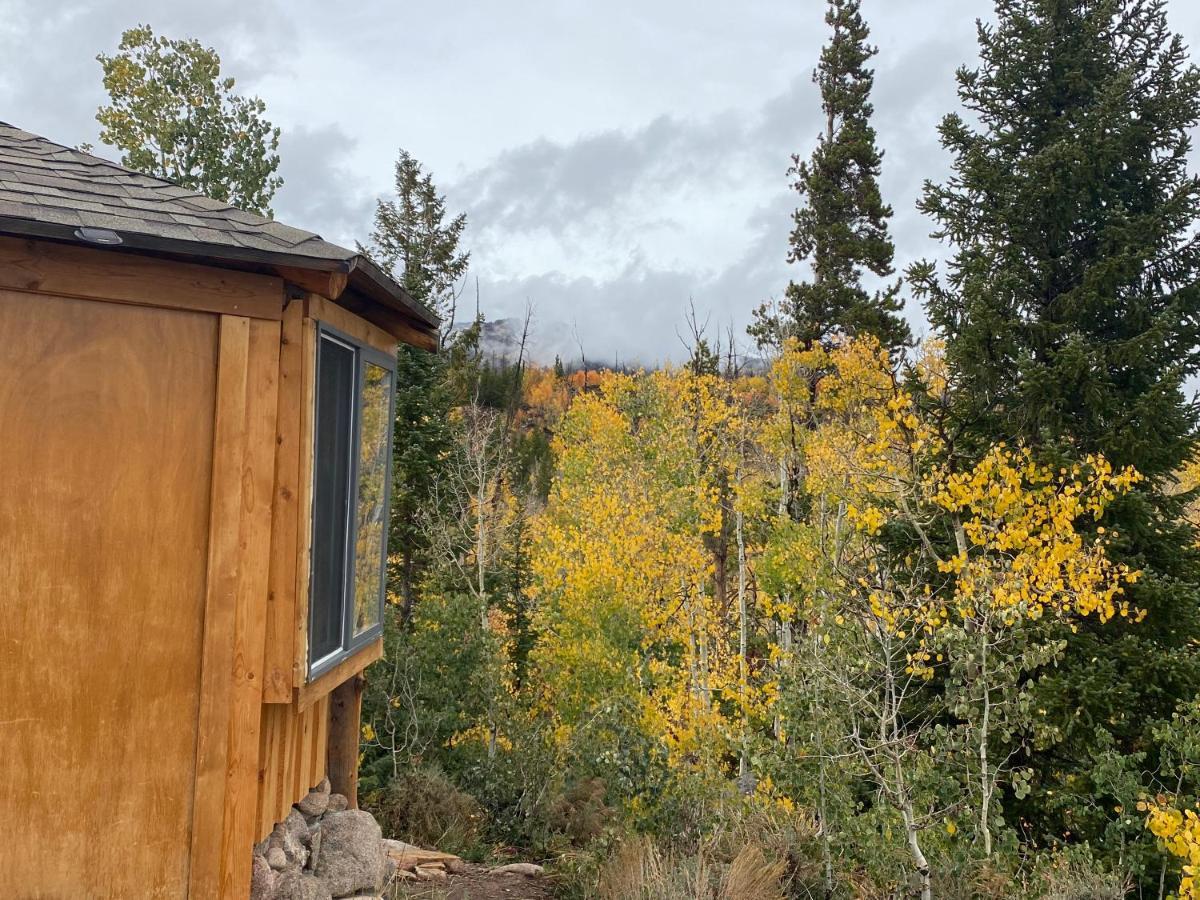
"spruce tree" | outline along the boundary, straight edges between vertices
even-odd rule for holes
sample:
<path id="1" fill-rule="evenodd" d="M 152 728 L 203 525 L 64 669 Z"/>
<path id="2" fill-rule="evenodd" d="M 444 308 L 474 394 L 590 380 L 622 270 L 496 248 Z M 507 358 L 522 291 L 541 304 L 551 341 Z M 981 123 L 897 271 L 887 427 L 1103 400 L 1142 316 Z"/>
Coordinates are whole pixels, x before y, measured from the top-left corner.
<path id="1" fill-rule="evenodd" d="M 446 342 L 454 330 L 457 300 L 469 265 L 470 253 L 460 246 L 467 221 L 465 212 L 447 219 L 446 197 L 438 191 L 431 173 L 405 150 L 401 149 L 394 170 L 395 199 L 377 201 L 370 244 L 358 248 L 374 259 L 414 297 L 442 318 L 442 343 Z"/>
<path id="2" fill-rule="evenodd" d="M 789 173 L 803 202 L 795 212 L 788 257 L 790 263 L 810 263 L 811 280 L 789 283 L 779 309 L 763 306 L 750 330 L 761 346 L 779 343 L 784 337 L 795 337 L 808 346 L 841 335 L 873 334 L 887 347 L 896 348 L 910 342 L 910 332 L 903 318 L 899 283 L 870 293 L 861 283 L 865 272 L 886 279 L 893 274 L 894 247 L 887 226 L 893 210 L 883 202 L 878 183 L 882 158 L 870 120 L 874 109 L 869 99 L 875 73 L 867 65 L 878 49 L 868 44 L 869 30 L 861 16 L 859 0 L 829 0 L 825 20 L 832 31 L 813 77 L 820 90 L 826 127 L 810 160 L 803 161 L 796 155 Z"/>
<path id="3" fill-rule="evenodd" d="M 1196 535 L 1181 515 L 1183 498 L 1172 490 L 1175 474 L 1197 449 L 1197 408 L 1185 394 L 1185 379 L 1199 370 L 1200 246 L 1194 231 L 1200 209 L 1200 183 L 1188 172 L 1189 132 L 1200 120 L 1200 74 L 1166 20 L 1164 0 L 997 0 L 997 24 L 979 26 L 980 66 L 958 72 L 959 96 L 968 116 L 948 115 L 941 125 L 942 142 L 953 156 L 953 175 L 943 184 L 927 184 L 920 207 L 936 221 L 936 236 L 955 248 L 943 281 L 927 261 L 907 273 L 936 330 L 944 336 L 953 385 L 950 438 L 967 459 L 998 440 L 1026 442 L 1046 460 L 1066 462 L 1100 452 L 1116 466 L 1133 465 L 1146 476 L 1132 496 L 1113 506 L 1102 525 L 1117 535 L 1110 553 L 1145 574 L 1126 594 L 1147 618 L 1080 625 L 1078 633 L 1064 632 L 1065 658 L 1038 681 L 1039 705 L 1046 717 L 1028 761 L 1041 780 L 1027 801 L 1011 808 L 1045 839 L 1095 836 L 1111 815 L 1091 780 L 1098 750 L 1105 746 L 1126 757 L 1148 751 L 1145 766 L 1154 768 L 1150 729 L 1200 688 L 1200 669 L 1193 641 L 1200 639 Z"/>

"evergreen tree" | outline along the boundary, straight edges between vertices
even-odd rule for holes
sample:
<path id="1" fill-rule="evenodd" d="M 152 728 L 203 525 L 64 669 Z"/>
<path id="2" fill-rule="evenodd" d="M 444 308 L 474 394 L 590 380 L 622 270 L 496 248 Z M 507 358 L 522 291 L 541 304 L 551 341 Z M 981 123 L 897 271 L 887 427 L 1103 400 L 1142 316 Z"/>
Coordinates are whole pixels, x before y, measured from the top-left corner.
<path id="1" fill-rule="evenodd" d="M 439 193 L 429 172 L 424 171 L 422 164 L 402 149 L 395 165 L 394 179 L 395 199 L 378 201 L 369 246 L 358 248 L 377 261 L 414 297 L 441 317 L 443 343 L 453 330 L 459 286 L 468 268 L 470 254 L 460 247 L 467 220 L 464 212 L 447 220 L 445 196 Z"/>
<path id="2" fill-rule="evenodd" d="M 790 282 L 780 308 L 760 307 L 750 331 L 763 347 L 793 335 L 806 345 L 828 341 L 837 334 L 872 334 L 888 347 L 897 348 L 911 341 L 909 328 L 901 316 L 900 282 L 880 291 L 870 292 L 861 283 L 865 272 L 886 279 L 893 274 L 894 247 L 888 229 L 892 208 L 883 202 L 878 183 L 882 158 L 870 120 L 874 108 L 869 100 L 874 74 L 867 64 L 878 50 L 867 43 L 869 31 L 859 11 L 859 0 L 829 0 L 825 19 L 833 35 L 822 51 L 814 79 L 820 88 L 826 127 L 809 162 L 793 156 L 794 187 L 804 202 L 795 212 L 788 259 L 792 263 L 809 262 L 813 273 L 810 282 Z"/>
<path id="3" fill-rule="evenodd" d="M 938 223 L 935 235 L 956 248 L 944 282 L 927 261 L 911 268 L 909 278 L 943 337 L 953 381 L 950 438 L 968 458 L 997 440 L 1021 440 L 1055 463 L 1102 452 L 1115 466 L 1134 465 L 1147 477 L 1132 495 L 1113 505 L 1102 524 L 1116 534 L 1112 555 L 1145 573 L 1127 597 L 1147 613 L 1144 622 L 1061 634 L 1068 644 L 1064 661 L 1040 682 L 1046 722 L 1030 762 L 1052 792 L 1037 791 L 1016 811 L 1049 839 L 1088 835 L 1107 818 L 1108 808 L 1088 822 L 1082 800 L 1101 744 L 1128 756 L 1149 746 L 1151 728 L 1200 688 L 1200 670 L 1193 642 L 1200 638 L 1196 535 L 1181 517 L 1182 495 L 1171 495 L 1175 474 L 1197 448 L 1197 408 L 1184 394 L 1184 380 L 1198 371 L 1200 243 L 1194 233 L 1200 206 L 1200 182 L 1186 170 L 1190 131 L 1200 120 L 1200 74 L 1167 24 L 1164 0 L 997 0 L 997 25 L 979 25 L 980 67 L 958 72 L 959 96 L 970 116 L 948 115 L 941 125 L 942 142 L 954 157 L 953 174 L 944 185 L 927 184 L 920 207 Z"/>

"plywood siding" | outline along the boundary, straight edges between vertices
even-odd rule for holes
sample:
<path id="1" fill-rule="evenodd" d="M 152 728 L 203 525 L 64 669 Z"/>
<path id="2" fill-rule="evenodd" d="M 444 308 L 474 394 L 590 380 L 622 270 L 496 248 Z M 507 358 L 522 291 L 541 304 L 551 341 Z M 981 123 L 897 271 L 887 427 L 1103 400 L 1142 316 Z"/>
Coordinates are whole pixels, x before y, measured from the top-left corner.
<path id="1" fill-rule="evenodd" d="M 0 507 L 0 806 L 7 825 L 0 847 L 0 897 L 179 898 L 187 895 L 209 528 L 218 319 L 216 315 L 0 291 L 0 471 L 5 472 Z"/>
<path id="2" fill-rule="evenodd" d="M 329 696 L 327 695 L 302 710 L 296 705 L 268 704 L 263 706 L 260 733 L 259 791 L 256 840 L 265 837 L 276 822 L 285 818 L 292 804 L 299 800 L 326 775 L 329 714 Z"/>

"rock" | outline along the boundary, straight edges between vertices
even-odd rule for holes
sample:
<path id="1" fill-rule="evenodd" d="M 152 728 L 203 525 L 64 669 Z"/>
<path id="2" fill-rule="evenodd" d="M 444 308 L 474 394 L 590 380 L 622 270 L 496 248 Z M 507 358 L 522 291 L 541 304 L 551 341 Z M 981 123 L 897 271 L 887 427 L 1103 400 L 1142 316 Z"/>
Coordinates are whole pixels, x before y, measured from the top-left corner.
<path id="1" fill-rule="evenodd" d="M 275 879 L 275 875 L 264 856 L 256 854 L 253 858 L 251 879 L 250 900 L 271 900 Z"/>
<path id="2" fill-rule="evenodd" d="M 315 869 L 319 856 L 322 837 L 321 827 L 318 825 L 310 829 L 310 847 L 309 858 L 307 868 L 311 870 Z"/>
<path id="3" fill-rule="evenodd" d="M 338 812 L 343 811 L 349 808 L 349 801 L 344 795 L 336 793 L 331 793 L 326 812 Z"/>
<path id="4" fill-rule="evenodd" d="M 327 777 L 325 778 L 301 800 L 295 806 L 298 811 L 306 817 L 316 818 L 324 814 L 329 806 L 330 796 L 330 784 Z"/>
<path id="5" fill-rule="evenodd" d="M 448 868 L 451 863 L 460 862 L 459 857 L 433 850 L 426 850 L 411 844 L 396 840 L 386 839 L 382 841 L 385 852 L 390 859 L 395 862 L 398 868 L 404 870 L 411 870 L 420 865 L 435 863 L 445 864 Z"/>
<path id="6" fill-rule="evenodd" d="M 314 874 L 326 884 L 333 896 L 342 897 L 364 893 L 377 893 L 381 891 L 384 873 L 384 852 L 380 826 L 370 814 L 358 809 L 325 814 L 321 824 L 320 855 L 313 870 Z"/>
<path id="7" fill-rule="evenodd" d="M 303 866 L 307 862 L 310 836 L 302 815 L 292 809 L 283 823 L 277 823 L 268 840 L 268 855 L 273 847 L 284 851 L 287 863 Z"/>
<path id="8" fill-rule="evenodd" d="M 544 868 L 540 865 L 529 863 L 515 863 L 496 867 L 489 870 L 489 874 L 495 875 L 512 874 L 517 874 L 529 877 L 541 877 L 544 873 Z"/>
<path id="9" fill-rule="evenodd" d="M 278 846 L 273 846 L 267 852 L 266 857 L 266 861 L 270 869 L 277 871 L 281 871 L 286 868 L 288 863 L 287 856 L 282 847 Z"/>
<path id="10" fill-rule="evenodd" d="M 456 875 L 464 874 L 469 871 L 469 867 L 466 862 L 459 858 L 454 858 L 445 861 L 444 866 L 449 873 Z"/>
<path id="11" fill-rule="evenodd" d="M 414 873 L 419 880 L 426 881 L 444 881 L 449 877 L 443 865 L 437 864 L 431 864 L 429 865 L 419 865 L 414 868 Z"/>
<path id="12" fill-rule="evenodd" d="M 271 900 L 332 900 L 332 895 L 330 889 L 324 882 L 312 875 L 296 869 L 291 869 L 280 876 L 276 883 L 274 891 L 271 896 Z"/>
<path id="13" fill-rule="evenodd" d="M 268 849 L 269 849 L 269 836 L 268 836 L 254 846 L 253 852 L 255 856 L 265 857 Z"/>

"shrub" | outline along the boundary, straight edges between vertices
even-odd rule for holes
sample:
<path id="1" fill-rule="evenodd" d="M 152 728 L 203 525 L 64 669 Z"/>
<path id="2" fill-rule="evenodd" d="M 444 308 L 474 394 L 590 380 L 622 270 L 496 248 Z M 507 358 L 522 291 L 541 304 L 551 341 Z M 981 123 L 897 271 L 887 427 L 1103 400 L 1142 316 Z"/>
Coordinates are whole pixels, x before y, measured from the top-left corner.
<path id="1" fill-rule="evenodd" d="M 470 857 L 479 857 L 484 817 L 480 805 L 472 796 L 460 790 L 438 769 L 424 768 L 398 775 L 387 786 L 364 797 L 364 806 L 376 816 L 385 835 L 418 845 Z"/>
<path id="2" fill-rule="evenodd" d="M 1042 900 L 1124 900 L 1133 888 L 1127 876 L 1115 874 L 1104 870 L 1086 853 L 1077 852 L 1070 855 L 1059 855 L 1044 871 Z"/>

